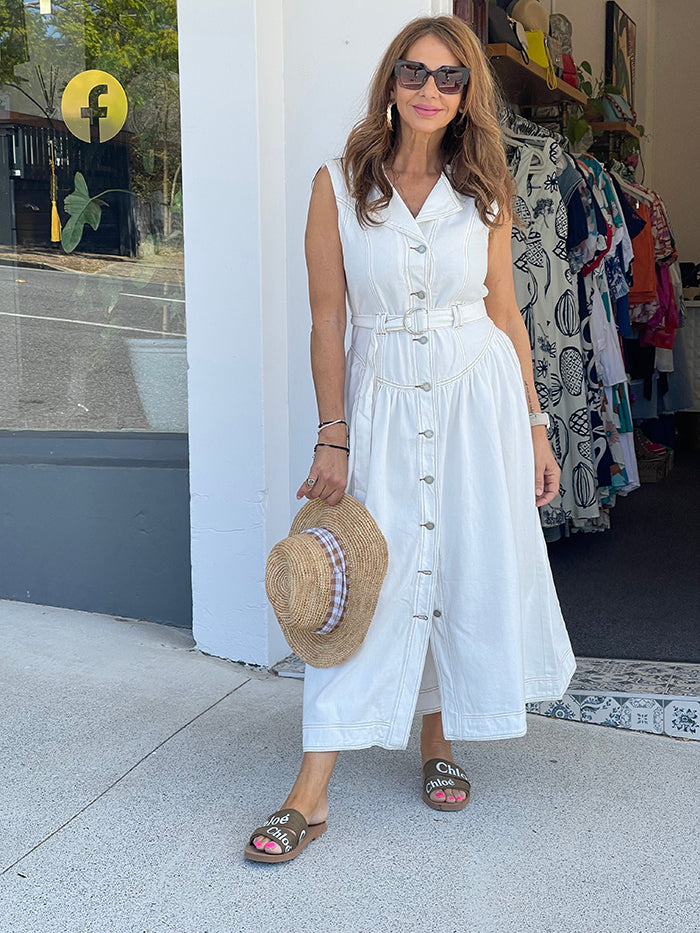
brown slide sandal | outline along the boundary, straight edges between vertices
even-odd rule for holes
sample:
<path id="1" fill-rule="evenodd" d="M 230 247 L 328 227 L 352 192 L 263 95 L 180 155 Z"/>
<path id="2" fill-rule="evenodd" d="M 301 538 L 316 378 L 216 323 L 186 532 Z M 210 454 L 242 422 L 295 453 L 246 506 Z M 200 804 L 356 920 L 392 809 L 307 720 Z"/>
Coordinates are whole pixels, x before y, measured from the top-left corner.
<path id="1" fill-rule="evenodd" d="M 423 800 L 432 809 L 444 811 L 455 811 L 463 809 L 470 800 L 470 783 L 467 779 L 465 772 L 456 764 L 439 759 L 431 759 L 423 765 Z M 465 791 L 466 795 L 465 800 L 449 803 L 446 799 L 442 802 L 430 799 L 430 794 L 435 790 L 448 788 Z"/>
<path id="2" fill-rule="evenodd" d="M 322 835 L 326 830 L 326 822 L 309 825 L 303 815 L 295 809 L 285 808 L 274 813 L 266 820 L 264 824 L 253 832 L 244 851 L 245 858 L 253 861 L 270 863 L 287 861 L 296 857 L 310 841 Z M 256 848 L 253 844 L 253 838 L 263 835 L 279 845 L 284 850 L 280 853 L 271 853 Z"/>

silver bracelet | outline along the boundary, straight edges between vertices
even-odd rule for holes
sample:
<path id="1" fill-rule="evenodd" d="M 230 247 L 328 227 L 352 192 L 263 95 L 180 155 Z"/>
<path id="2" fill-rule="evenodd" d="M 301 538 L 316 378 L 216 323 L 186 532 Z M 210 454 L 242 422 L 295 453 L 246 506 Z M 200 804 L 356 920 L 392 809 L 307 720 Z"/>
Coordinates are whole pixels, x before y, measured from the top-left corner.
<path id="1" fill-rule="evenodd" d="M 529 413 L 530 427 L 542 425 L 549 429 L 550 426 L 550 420 L 549 415 L 545 412 L 533 412 Z"/>
<path id="2" fill-rule="evenodd" d="M 343 419 L 335 419 L 337 420 L 332 420 L 319 423 L 318 428 L 319 431 L 326 427 L 327 427 L 339 424 L 343 424 L 347 427 L 347 421 Z"/>

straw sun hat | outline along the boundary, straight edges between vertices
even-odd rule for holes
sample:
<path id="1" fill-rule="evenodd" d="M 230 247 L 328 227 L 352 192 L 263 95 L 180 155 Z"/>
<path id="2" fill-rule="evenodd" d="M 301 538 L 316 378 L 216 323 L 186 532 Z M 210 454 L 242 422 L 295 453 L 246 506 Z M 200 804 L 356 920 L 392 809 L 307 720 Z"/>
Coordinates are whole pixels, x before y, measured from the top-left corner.
<path id="1" fill-rule="evenodd" d="M 311 500 L 301 508 L 294 519 L 288 536 L 273 547 L 268 558 L 265 577 L 266 591 L 287 641 L 295 653 L 308 664 L 321 668 L 334 666 L 348 659 L 362 644 L 375 610 L 388 564 L 388 553 L 384 537 L 367 509 L 352 496 L 345 494 L 339 504 L 331 507 L 321 499 Z"/>

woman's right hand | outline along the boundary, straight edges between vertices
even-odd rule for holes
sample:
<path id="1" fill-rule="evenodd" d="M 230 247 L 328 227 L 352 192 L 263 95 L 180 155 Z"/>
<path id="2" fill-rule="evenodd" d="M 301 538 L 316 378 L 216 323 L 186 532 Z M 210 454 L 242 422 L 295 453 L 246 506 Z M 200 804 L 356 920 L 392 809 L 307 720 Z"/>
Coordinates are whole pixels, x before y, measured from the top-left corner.
<path id="1" fill-rule="evenodd" d="M 348 474 L 348 455 L 344 450 L 340 450 L 330 447 L 319 447 L 316 451 L 313 462 L 309 470 L 308 479 L 314 481 L 310 486 L 305 479 L 296 493 L 297 500 L 306 497 L 310 499 L 321 498 L 330 505 L 335 505 L 339 503 L 345 491 Z M 341 440 L 332 440 L 328 439 L 325 443 L 347 443 Z"/>

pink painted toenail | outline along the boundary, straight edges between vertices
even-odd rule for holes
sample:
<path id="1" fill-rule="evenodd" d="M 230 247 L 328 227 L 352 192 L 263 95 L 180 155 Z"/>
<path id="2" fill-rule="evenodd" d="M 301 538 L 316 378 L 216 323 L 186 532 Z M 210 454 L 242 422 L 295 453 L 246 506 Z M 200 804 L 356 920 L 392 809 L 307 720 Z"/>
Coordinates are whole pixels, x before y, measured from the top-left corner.
<path id="1" fill-rule="evenodd" d="M 268 842 L 265 846 L 266 849 L 269 849 L 274 848 L 275 844 L 276 843 L 270 842 Z"/>
<path id="2" fill-rule="evenodd" d="M 437 792 L 435 795 L 435 797 L 440 799 L 445 797 L 443 796 L 445 796 L 443 792 Z"/>
<path id="3" fill-rule="evenodd" d="M 257 849 L 263 848 L 263 843 L 257 840 L 255 840 L 253 844 Z"/>
<path id="4" fill-rule="evenodd" d="M 451 796 L 447 798 L 448 800 L 448 802 L 455 802 L 455 798 Z"/>

